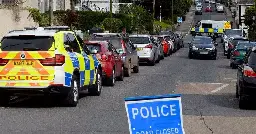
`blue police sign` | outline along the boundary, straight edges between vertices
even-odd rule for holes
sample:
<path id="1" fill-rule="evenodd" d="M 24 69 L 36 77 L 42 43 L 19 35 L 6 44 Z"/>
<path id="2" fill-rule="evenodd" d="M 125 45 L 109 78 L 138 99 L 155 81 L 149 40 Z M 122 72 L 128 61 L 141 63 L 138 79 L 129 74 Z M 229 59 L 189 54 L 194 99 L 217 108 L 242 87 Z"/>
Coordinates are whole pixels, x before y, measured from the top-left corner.
<path id="1" fill-rule="evenodd" d="M 127 115 L 128 119 L 130 134 L 183 134 L 185 133 L 183 127 L 182 111 L 181 98 L 179 94 L 169 94 L 171 95 L 152 96 L 134 97 L 126 98 L 125 101 Z"/>
<path id="2" fill-rule="evenodd" d="M 182 23 L 182 17 L 177 17 L 177 21 L 178 23 Z"/>

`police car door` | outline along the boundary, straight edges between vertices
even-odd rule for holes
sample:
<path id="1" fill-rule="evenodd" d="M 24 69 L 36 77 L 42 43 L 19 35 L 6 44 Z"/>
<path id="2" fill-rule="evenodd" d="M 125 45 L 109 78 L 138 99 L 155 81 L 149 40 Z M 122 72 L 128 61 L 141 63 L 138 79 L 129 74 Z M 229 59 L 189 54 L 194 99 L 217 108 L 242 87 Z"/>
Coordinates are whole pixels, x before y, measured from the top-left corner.
<path id="1" fill-rule="evenodd" d="M 80 73 L 83 69 L 84 71 L 84 66 L 82 65 L 83 57 L 82 53 L 81 48 L 75 36 L 73 35 L 75 34 L 70 33 L 66 33 L 66 35 L 65 36 L 70 43 L 69 42 L 70 51 L 68 51 L 68 53 L 72 61 L 73 66 L 73 70 L 78 69 Z M 80 82 L 82 82 L 81 78 L 83 79 L 81 76 L 80 78 Z M 82 83 L 81 83 L 82 85 L 84 84 Z"/>

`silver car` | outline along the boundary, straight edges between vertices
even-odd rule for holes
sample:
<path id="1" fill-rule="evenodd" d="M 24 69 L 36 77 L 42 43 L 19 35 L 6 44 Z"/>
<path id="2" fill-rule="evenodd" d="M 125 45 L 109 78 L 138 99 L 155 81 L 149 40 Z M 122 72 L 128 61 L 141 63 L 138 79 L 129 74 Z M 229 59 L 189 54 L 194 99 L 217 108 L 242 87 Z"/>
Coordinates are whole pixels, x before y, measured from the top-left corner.
<path id="1" fill-rule="evenodd" d="M 158 62 L 159 61 L 163 59 L 164 59 L 164 55 L 163 48 L 161 41 L 158 40 L 158 36 L 160 35 L 153 35 L 153 38 L 155 39 L 153 39 L 156 44 L 157 44 L 158 48 L 157 52 L 158 50 L 157 54 L 158 53 L 159 60 L 158 58 Z"/>
<path id="2" fill-rule="evenodd" d="M 146 62 L 150 65 L 154 66 L 156 62 L 159 58 L 158 57 L 157 51 L 158 47 L 156 45 L 152 40 L 153 37 L 149 35 L 130 35 L 129 37 L 132 42 L 133 42 L 135 47 L 137 47 L 137 53 L 139 57 L 139 61 L 142 62 Z"/>

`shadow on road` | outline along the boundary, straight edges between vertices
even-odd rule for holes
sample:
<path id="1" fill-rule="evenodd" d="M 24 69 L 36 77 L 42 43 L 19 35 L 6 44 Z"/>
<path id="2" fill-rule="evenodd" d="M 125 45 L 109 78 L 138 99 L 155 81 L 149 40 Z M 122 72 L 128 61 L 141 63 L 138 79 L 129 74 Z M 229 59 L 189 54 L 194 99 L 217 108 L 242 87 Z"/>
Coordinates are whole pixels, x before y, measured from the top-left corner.
<path id="1" fill-rule="evenodd" d="M 11 100 L 8 106 L 8 108 L 45 108 L 62 107 L 66 107 L 68 106 L 63 103 L 64 97 L 62 96 L 51 95 L 47 96 L 38 96 L 28 97 L 22 96 L 18 97 L 14 100 Z M 86 92 L 81 92 L 79 97 L 80 99 L 84 98 L 88 96 L 91 96 Z"/>
<path id="2" fill-rule="evenodd" d="M 197 113 L 203 112 L 205 117 L 206 116 L 219 116 L 238 117 L 255 117 L 256 104 L 256 100 L 252 100 L 248 102 L 250 105 L 247 110 L 245 110 L 239 109 L 239 105 L 238 100 L 239 99 L 235 98 L 235 94 L 229 93 L 225 93 L 223 94 L 210 94 L 206 95 L 198 94 L 184 94 L 182 95 L 183 115 L 193 115 L 198 116 L 199 114 Z"/>

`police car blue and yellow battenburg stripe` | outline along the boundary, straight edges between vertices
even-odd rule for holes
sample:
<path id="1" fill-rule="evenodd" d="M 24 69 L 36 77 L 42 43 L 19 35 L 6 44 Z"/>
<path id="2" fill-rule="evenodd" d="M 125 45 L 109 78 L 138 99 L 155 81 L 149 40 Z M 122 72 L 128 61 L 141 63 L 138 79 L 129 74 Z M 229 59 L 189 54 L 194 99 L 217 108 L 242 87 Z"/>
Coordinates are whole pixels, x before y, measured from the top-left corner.
<path id="1" fill-rule="evenodd" d="M 193 27 L 192 29 L 191 27 L 191 32 L 195 32 L 204 33 L 223 33 L 224 31 L 224 29 L 210 28 L 197 28 Z"/>

